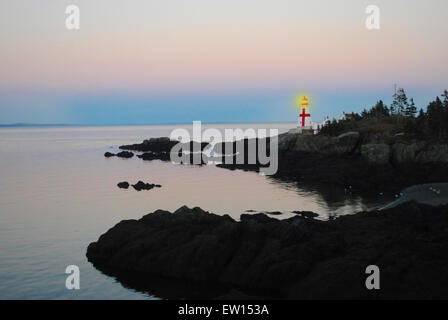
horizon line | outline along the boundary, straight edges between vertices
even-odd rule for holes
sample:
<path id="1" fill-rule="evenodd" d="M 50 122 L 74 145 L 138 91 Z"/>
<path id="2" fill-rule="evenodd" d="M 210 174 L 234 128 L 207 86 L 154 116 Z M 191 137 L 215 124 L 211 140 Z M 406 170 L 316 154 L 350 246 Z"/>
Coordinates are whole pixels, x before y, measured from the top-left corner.
<path id="1" fill-rule="evenodd" d="M 0 128 L 3 127 L 3 128 L 10 127 L 12 128 L 16 127 L 101 127 L 124 126 L 152 126 L 185 125 L 192 124 L 193 121 L 189 122 L 163 122 L 157 123 L 137 124 L 133 123 L 113 124 L 80 124 L 58 123 L 53 124 L 49 123 L 14 123 L 0 124 Z M 200 120 L 193 120 L 196 121 L 201 121 L 201 123 L 206 125 L 211 124 L 277 124 L 297 123 L 294 121 L 255 121 L 233 122 L 228 122 L 210 121 L 204 122 Z"/>

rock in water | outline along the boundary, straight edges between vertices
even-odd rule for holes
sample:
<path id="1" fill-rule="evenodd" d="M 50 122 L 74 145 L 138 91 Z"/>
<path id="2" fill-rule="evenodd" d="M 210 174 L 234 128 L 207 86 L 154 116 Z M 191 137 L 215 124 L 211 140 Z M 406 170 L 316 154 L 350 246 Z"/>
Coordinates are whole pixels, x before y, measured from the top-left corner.
<path id="1" fill-rule="evenodd" d="M 116 154 L 117 157 L 126 158 L 131 158 L 135 155 L 131 152 L 127 151 L 123 151 Z"/>
<path id="2" fill-rule="evenodd" d="M 144 140 L 143 143 L 130 145 L 124 145 L 118 148 L 126 150 L 131 150 L 147 152 L 152 152 L 156 153 L 165 152 L 169 153 L 170 151 L 179 141 L 171 140 L 167 137 L 162 137 L 158 138 L 152 138 L 148 140 Z"/>
<path id="3" fill-rule="evenodd" d="M 103 155 L 108 158 L 110 157 L 114 157 L 114 156 L 122 158 L 131 158 L 135 155 L 131 152 L 127 151 L 123 151 L 116 154 L 109 152 L 107 152 Z"/>
<path id="4" fill-rule="evenodd" d="M 152 276 L 162 279 L 172 279 L 178 282 L 189 281 L 207 284 L 208 289 L 220 283 L 228 288 L 242 292 L 250 292 L 259 297 L 302 299 L 385 299 L 448 298 L 448 206 L 434 207 L 409 203 L 388 210 L 358 213 L 354 215 L 344 216 L 332 221 L 322 221 L 297 217 L 280 220 L 261 214 L 243 214 L 239 223 L 228 216 L 218 216 L 197 208 L 182 207 L 173 213 L 161 210 L 145 215 L 139 220 L 123 220 L 101 236 L 98 241 L 90 244 L 87 250 L 87 257 L 99 269 L 122 280 L 123 271 L 139 275 L 140 283 Z M 373 264 L 379 266 L 381 273 L 381 290 L 365 290 L 366 267 Z M 207 298 L 215 298 L 209 290 Z M 188 293 L 182 298 L 188 298 Z"/>
<path id="5" fill-rule="evenodd" d="M 153 154 L 166 153 L 170 153 L 172 148 L 180 142 L 176 140 L 172 140 L 167 137 L 160 137 L 158 138 L 152 138 L 148 140 L 144 140 L 141 144 L 125 145 L 118 147 L 124 150 L 131 150 L 147 152 L 152 152 Z M 191 142 L 183 144 L 182 145 L 184 149 L 188 149 L 189 151 L 198 150 L 198 151 L 205 150 L 203 149 L 210 144 L 206 142 L 198 143 L 200 142 L 191 141 Z"/>
<path id="6" fill-rule="evenodd" d="M 118 187 L 124 189 L 128 189 L 129 187 L 129 183 L 127 182 L 121 182 L 117 184 Z"/>
<path id="7" fill-rule="evenodd" d="M 145 183 L 142 181 L 138 181 L 138 183 L 133 185 L 134 189 L 138 191 L 145 190 L 150 190 L 154 188 L 155 187 L 160 188 L 161 186 L 162 185 L 157 185 L 153 184 Z"/>
<path id="8" fill-rule="evenodd" d="M 137 156 L 139 158 L 145 160 L 149 160 L 149 161 L 153 160 L 170 161 L 170 153 L 168 152 L 146 152 L 142 154 Z"/>

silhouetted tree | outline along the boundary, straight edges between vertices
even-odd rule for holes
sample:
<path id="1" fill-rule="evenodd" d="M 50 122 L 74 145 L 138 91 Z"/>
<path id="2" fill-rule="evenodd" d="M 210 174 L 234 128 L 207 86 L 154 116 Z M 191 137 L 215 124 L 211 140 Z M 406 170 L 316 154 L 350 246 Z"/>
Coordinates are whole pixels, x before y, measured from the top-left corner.
<path id="1" fill-rule="evenodd" d="M 382 100 L 381 100 L 376 103 L 376 105 L 369 110 L 364 109 L 361 114 L 361 118 L 379 118 L 386 117 L 390 115 L 389 110 Z"/>
<path id="2" fill-rule="evenodd" d="M 387 116 L 391 115 L 389 113 L 389 110 L 382 100 L 379 100 L 373 109 L 372 115 L 378 117 Z"/>
<path id="3" fill-rule="evenodd" d="M 448 109 L 448 90 L 444 90 L 444 91 L 442 95 L 443 99 L 444 97 L 443 105 L 444 103 L 444 108 L 447 109 Z"/>
<path id="4" fill-rule="evenodd" d="M 405 92 L 403 88 L 399 88 L 395 94 L 393 96 L 393 101 L 391 105 L 391 112 L 393 109 L 393 114 L 403 115 L 408 105 L 408 99 Z"/>
<path id="5" fill-rule="evenodd" d="M 373 107 L 369 110 L 364 109 L 360 115 L 354 114 L 347 120 L 338 122 L 334 120 L 321 128 L 320 133 L 333 136 L 341 134 L 345 132 L 356 130 L 384 130 L 380 123 L 385 121 L 385 117 L 391 117 L 386 123 L 395 125 L 394 130 L 403 130 L 407 136 L 419 139 L 448 140 L 448 92 L 446 89 L 442 95 L 443 100 L 438 97 L 427 106 L 426 113 L 421 107 L 416 117 L 417 109 L 412 98 L 408 100 L 403 89 L 399 89 L 394 96 L 394 100 L 389 109 L 381 100 Z"/>
<path id="6" fill-rule="evenodd" d="M 369 114 L 367 110 L 366 111 L 365 107 L 361 113 L 361 117 L 363 118 L 367 118 Z"/>
<path id="7" fill-rule="evenodd" d="M 417 109 L 414 102 L 413 97 L 412 99 L 411 97 L 410 102 L 407 106 L 405 111 L 405 115 L 408 117 L 415 117 L 416 113 L 417 113 Z"/>
<path id="8" fill-rule="evenodd" d="M 425 116 L 425 112 L 424 114 L 423 108 L 420 108 L 418 117 L 419 119 L 423 119 Z"/>
<path id="9" fill-rule="evenodd" d="M 445 115 L 443 103 L 438 96 L 435 101 L 431 102 L 428 106 L 427 113 L 427 119 L 429 132 L 428 132 L 430 136 L 434 137 L 441 138 L 446 135 L 446 129 L 444 125 Z"/>

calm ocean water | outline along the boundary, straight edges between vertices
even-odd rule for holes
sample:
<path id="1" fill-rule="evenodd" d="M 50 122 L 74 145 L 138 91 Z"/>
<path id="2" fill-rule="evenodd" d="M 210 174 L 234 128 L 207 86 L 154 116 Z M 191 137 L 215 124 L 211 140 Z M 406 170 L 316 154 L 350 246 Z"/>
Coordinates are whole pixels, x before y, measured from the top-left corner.
<path id="1" fill-rule="evenodd" d="M 366 202 L 359 198 L 347 195 L 330 201 L 319 193 L 303 190 L 290 183 L 280 183 L 252 172 L 232 171 L 210 166 L 181 166 L 159 161 L 146 162 L 135 157 L 131 159 L 106 158 L 102 155 L 107 151 L 115 151 L 119 145 L 139 142 L 150 137 L 169 136 L 173 126 L 125 126 L 121 127 L 64 127 L 42 128 L 0 128 L 0 168 L 2 185 L 0 189 L 0 299 L 155 299 L 150 294 L 138 292 L 124 287 L 113 279 L 96 270 L 85 258 L 87 245 L 122 219 L 136 219 L 157 209 L 175 210 L 183 205 L 196 206 L 218 214 L 229 214 L 237 219 L 245 210 L 278 211 L 308 210 L 318 212 L 324 218 L 334 214 L 342 214 L 379 205 L 381 201 Z M 73 264 L 79 266 L 81 274 L 81 289 L 69 291 L 65 287 L 65 267 Z M 132 189 L 124 190 L 117 188 L 116 184 L 121 181 L 137 182 L 139 180 L 163 185 L 160 189 L 138 192 Z M 294 125 L 288 124 L 255 125 L 218 125 L 212 127 L 243 127 L 277 128 L 283 133 Z M 293 215 L 285 213 L 284 218 Z"/>

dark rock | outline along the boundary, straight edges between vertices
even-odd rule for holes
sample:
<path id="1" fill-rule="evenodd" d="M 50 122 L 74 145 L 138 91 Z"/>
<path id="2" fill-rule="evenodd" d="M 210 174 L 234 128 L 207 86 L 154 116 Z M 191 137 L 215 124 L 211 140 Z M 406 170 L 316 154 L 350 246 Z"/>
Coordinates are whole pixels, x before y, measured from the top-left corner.
<path id="1" fill-rule="evenodd" d="M 341 217 L 332 221 L 322 221 L 297 217 L 280 220 L 261 214 L 247 214 L 241 216 L 241 221 L 235 221 L 228 216 L 217 216 L 198 208 L 190 209 L 184 206 L 172 213 L 160 209 L 138 220 L 124 220 L 102 235 L 97 242 L 91 243 L 87 250 L 87 258 L 98 268 L 120 279 L 122 272 L 139 274 L 140 284 L 153 277 L 181 282 L 190 281 L 190 293 L 186 292 L 176 298 L 191 298 L 197 285 L 204 284 L 208 289 L 201 298 L 216 298 L 224 296 L 240 296 L 232 293 L 238 291 L 244 296 L 254 296 L 262 298 L 316 299 L 448 299 L 448 206 L 436 207 L 408 203 L 388 210 L 367 212 Z M 370 291 L 365 289 L 366 267 L 372 264 L 379 266 L 381 271 L 381 290 Z M 217 294 L 211 288 L 227 287 L 232 292 Z M 148 281 L 148 287 L 138 289 L 150 292 L 159 290 Z M 176 297 L 177 292 L 163 292 L 162 297 Z"/>
<path id="2" fill-rule="evenodd" d="M 333 155 L 346 154 L 352 153 L 356 148 L 361 135 L 357 132 L 348 132 L 336 137 L 330 137 L 322 135 L 306 135 L 295 133 L 286 133 L 278 136 L 279 152 L 308 153 L 333 154 Z"/>
<path id="3" fill-rule="evenodd" d="M 390 161 L 390 146 L 385 143 L 368 143 L 370 144 L 365 144 L 361 146 L 361 155 L 371 164 L 383 165 L 387 165 Z"/>
<path id="4" fill-rule="evenodd" d="M 439 144 L 435 145 L 433 141 L 406 144 L 396 141 L 388 141 L 392 138 L 387 136 L 367 137 L 356 132 L 348 132 L 336 137 L 330 137 L 322 135 L 303 135 L 295 133 L 286 133 L 278 136 L 278 169 L 273 177 L 280 180 L 295 181 L 303 188 L 320 191 L 325 189 L 329 186 L 337 186 L 343 190 L 346 186 L 353 186 L 353 192 L 367 194 L 383 192 L 389 194 L 396 193 L 405 188 L 415 184 L 444 182 L 448 180 L 448 146 Z M 254 164 L 248 164 L 247 155 L 243 164 L 227 163 L 219 164 L 218 167 L 234 170 L 238 169 L 250 171 L 259 171 L 261 167 L 258 162 Z M 245 142 L 245 148 L 248 143 L 246 138 Z"/>
<path id="5" fill-rule="evenodd" d="M 175 153 L 162 151 L 158 152 L 149 151 L 137 156 L 138 157 L 144 160 L 150 161 L 154 160 L 169 161 L 176 164 L 195 164 L 202 165 L 206 164 L 208 159 L 204 160 L 206 156 L 201 154 L 200 160 L 196 163 L 193 158 L 196 153 L 182 153 L 181 149 L 177 155 Z"/>
<path id="6" fill-rule="evenodd" d="M 135 155 L 132 152 L 124 151 L 117 153 L 116 156 L 122 158 L 131 158 Z"/>
<path id="7" fill-rule="evenodd" d="M 152 138 L 148 140 L 144 140 L 141 144 L 125 145 L 118 147 L 124 150 L 132 150 L 146 152 L 151 152 L 157 154 L 170 153 L 172 148 L 180 142 L 176 140 L 171 140 L 167 137 L 160 137 L 158 138 Z M 191 151 L 195 150 L 200 151 L 204 150 L 209 144 L 205 142 L 200 143 L 198 142 L 193 141 L 182 144 L 182 149 L 187 149 L 187 148 Z"/>
<path id="8" fill-rule="evenodd" d="M 145 190 L 150 190 L 156 187 L 160 188 L 161 186 L 162 185 L 158 185 L 147 183 L 142 182 L 144 181 L 138 181 L 136 184 L 132 185 L 134 189 L 138 191 Z"/>
<path id="9" fill-rule="evenodd" d="M 118 187 L 124 189 L 128 189 L 129 187 L 129 183 L 127 182 L 121 182 L 117 184 Z"/>
<path id="10" fill-rule="evenodd" d="M 161 152 L 165 152 L 169 153 L 174 146 L 179 142 L 177 141 L 171 140 L 167 137 L 162 137 L 158 138 L 152 138 L 148 140 L 144 140 L 143 143 L 130 145 L 123 145 L 118 148 L 126 150 L 131 150 L 147 152 L 153 152 L 157 153 Z"/>
<path id="11" fill-rule="evenodd" d="M 312 219 L 318 217 L 319 215 L 313 212 L 307 211 L 293 211 L 292 213 L 299 215 L 305 218 L 308 218 Z"/>
<path id="12" fill-rule="evenodd" d="M 193 141 L 186 143 L 181 143 L 176 140 L 171 140 L 166 137 L 162 137 L 158 138 L 152 138 L 148 140 L 144 140 L 143 143 L 138 144 L 126 145 L 120 146 L 120 149 L 140 151 L 144 152 L 143 154 L 136 156 L 144 160 L 151 161 L 153 160 L 170 161 L 181 164 L 193 164 L 202 165 L 213 160 L 218 161 L 222 161 L 222 156 L 216 158 L 204 159 L 206 155 L 201 153 L 210 145 L 206 142 L 201 142 L 201 143 Z M 201 154 L 199 161 L 193 161 L 193 157 L 198 154 Z M 175 150 L 172 149 L 177 146 Z"/>
<path id="13" fill-rule="evenodd" d="M 355 131 L 344 133 L 336 137 L 331 137 L 324 135 L 304 135 L 293 132 L 278 135 L 278 170 L 273 178 L 298 182 L 302 188 L 319 189 L 330 185 L 344 188 L 349 185 L 353 187 L 354 192 L 367 194 L 381 192 L 389 194 L 396 193 L 405 188 L 415 184 L 445 182 L 448 178 L 448 144 L 436 144 L 432 141 L 403 142 L 401 137 L 393 137 L 389 135 L 361 133 Z M 206 159 L 201 159 L 201 165 L 211 161 L 222 162 L 217 166 L 232 170 L 239 169 L 247 171 L 257 171 L 269 165 L 261 165 L 256 155 L 254 164 L 249 164 L 249 138 L 242 141 L 221 143 L 214 145 L 215 155 L 227 150 L 236 150 L 237 144 L 241 142 L 244 147 L 244 159 L 242 164 L 237 164 L 237 157 L 235 153 L 224 154 Z M 129 150 L 144 151 L 138 157 L 144 160 L 154 160 L 171 161 L 172 148 L 180 142 L 165 137 L 146 140 L 139 144 L 120 146 L 120 149 Z M 185 154 L 184 149 L 201 151 L 208 147 L 207 143 L 190 142 L 181 145 L 177 155 L 185 155 L 179 163 L 186 164 L 193 164 L 193 154 Z M 256 139 L 255 143 L 265 143 L 269 154 L 271 137 L 264 139 Z"/>
<path id="14" fill-rule="evenodd" d="M 108 158 L 111 157 L 118 156 L 116 157 L 127 158 L 131 158 L 135 155 L 131 152 L 125 151 L 123 151 L 116 154 L 109 152 L 107 152 L 103 155 Z"/>
<path id="15" fill-rule="evenodd" d="M 156 160 L 166 161 L 170 161 L 170 153 L 166 152 L 146 152 L 142 154 L 137 156 L 138 158 L 149 161 Z"/>

